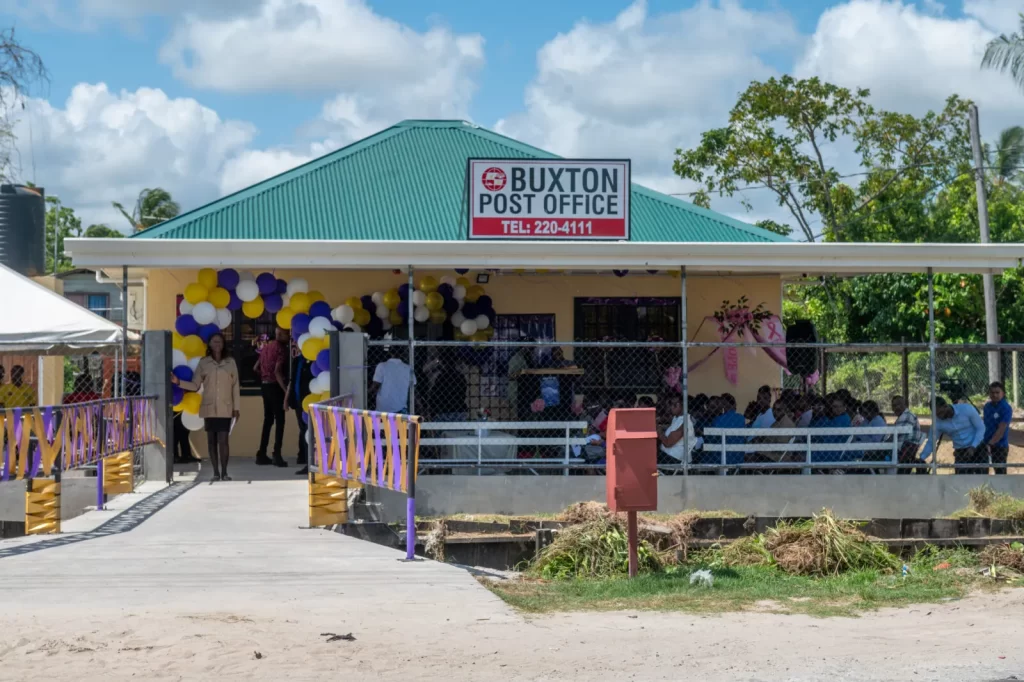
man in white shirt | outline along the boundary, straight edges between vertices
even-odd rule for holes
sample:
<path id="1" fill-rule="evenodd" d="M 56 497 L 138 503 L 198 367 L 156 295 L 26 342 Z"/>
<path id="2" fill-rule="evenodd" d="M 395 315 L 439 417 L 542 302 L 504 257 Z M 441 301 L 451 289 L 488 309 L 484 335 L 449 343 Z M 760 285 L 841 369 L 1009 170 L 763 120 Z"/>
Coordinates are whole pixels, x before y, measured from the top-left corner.
<path id="1" fill-rule="evenodd" d="M 407 412 L 410 384 L 415 381 L 411 367 L 397 356 L 398 348 L 391 348 L 392 356 L 386 361 L 377 365 L 375 369 L 371 389 L 371 396 L 376 396 L 376 410 L 380 412 L 397 413 L 403 413 Z"/>
<path id="2" fill-rule="evenodd" d="M 698 441 L 695 437 L 693 422 L 689 415 L 683 415 L 681 397 L 674 395 L 668 398 L 668 410 L 672 418 L 671 423 L 663 432 L 659 433 L 659 441 L 661 448 L 661 454 L 658 459 L 660 463 L 674 464 L 683 462 L 685 454 L 685 440 L 689 441 L 690 452 L 698 446 Z M 684 438 L 683 424 L 686 429 Z"/>

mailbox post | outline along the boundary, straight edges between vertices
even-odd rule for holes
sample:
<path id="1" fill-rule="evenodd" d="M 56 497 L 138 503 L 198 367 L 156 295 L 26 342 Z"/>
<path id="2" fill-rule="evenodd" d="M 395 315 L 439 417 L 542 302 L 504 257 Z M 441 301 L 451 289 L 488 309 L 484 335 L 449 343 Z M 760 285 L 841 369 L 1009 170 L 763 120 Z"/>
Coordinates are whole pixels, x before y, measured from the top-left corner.
<path id="1" fill-rule="evenodd" d="M 629 576 L 635 578 L 638 568 L 638 544 L 637 511 L 657 511 L 657 437 L 654 408 L 638 409 L 613 409 L 610 413 L 607 431 L 607 458 L 606 499 L 608 508 L 613 512 L 627 512 L 629 554 Z"/>

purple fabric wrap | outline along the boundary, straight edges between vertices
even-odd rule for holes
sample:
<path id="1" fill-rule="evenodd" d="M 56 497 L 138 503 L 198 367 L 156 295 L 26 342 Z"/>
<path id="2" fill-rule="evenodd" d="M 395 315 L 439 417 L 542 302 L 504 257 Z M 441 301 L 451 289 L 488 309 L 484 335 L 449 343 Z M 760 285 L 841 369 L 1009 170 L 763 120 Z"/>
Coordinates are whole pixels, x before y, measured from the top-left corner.
<path id="1" fill-rule="evenodd" d="M 371 417 L 372 428 L 373 430 L 372 436 L 375 448 L 377 477 L 376 478 L 376 485 L 386 488 L 386 482 L 384 479 L 384 459 L 381 439 L 382 441 L 380 430 L 381 426 L 379 413 L 373 413 Z"/>
<path id="2" fill-rule="evenodd" d="M 336 436 L 339 440 L 339 453 L 338 472 L 340 477 L 344 479 L 350 478 L 348 467 L 348 442 L 346 436 L 346 423 L 345 414 L 337 411 L 334 415 L 336 430 Z"/>
<path id="3" fill-rule="evenodd" d="M 363 435 L 363 423 L 362 414 L 355 414 L 357 423 L 355 429 L 356 447 L 358 458 L 360 474 L 360 481 L 365 484 L 367 483 L 367 464 L 365 454 Z"/>
<path id="4" fill-rule="evenodd" d="M 19 452 L 17 449 L 21 442 L 23 424 L 22 423 L 22 412 L 21 408 L 15 408 L 13 411 L 15 422 L 14 436 L 15 446 L 15 452 Z M 19 460 L 25 457 L 27 453 L 19 453 Z"/>
<path id="5" fill-rule="evenodd" d="M 391 436 L 392 450 L 392 467 L 397 467 L 401 466 L 401 459 L 398 455 L 401 445 L 398 437 L 397 422 L 395 415 L 389 413 L 388 418 L 388 423 Z M 390 488 L 397 491 L 402 491 L 402 478 L 405 474 L 404 466 L 400 471 L 395 472 L 394 478 L 395 482 Z"/>

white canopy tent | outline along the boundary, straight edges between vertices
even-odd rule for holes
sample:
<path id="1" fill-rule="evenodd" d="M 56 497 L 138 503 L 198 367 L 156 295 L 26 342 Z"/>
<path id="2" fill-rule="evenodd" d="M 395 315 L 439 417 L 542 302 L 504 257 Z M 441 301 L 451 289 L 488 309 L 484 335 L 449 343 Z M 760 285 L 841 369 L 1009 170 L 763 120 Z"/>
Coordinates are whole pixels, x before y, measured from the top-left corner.
<path id="1" fill-rule="evenodd" d="M 122 342 L 122 328 L 5 266 L 0 265 L 0 291 L 4 301 L 0 305 L 0 351 L 12 353 L 25 352 L 55 355 L 74 354 Z"/>

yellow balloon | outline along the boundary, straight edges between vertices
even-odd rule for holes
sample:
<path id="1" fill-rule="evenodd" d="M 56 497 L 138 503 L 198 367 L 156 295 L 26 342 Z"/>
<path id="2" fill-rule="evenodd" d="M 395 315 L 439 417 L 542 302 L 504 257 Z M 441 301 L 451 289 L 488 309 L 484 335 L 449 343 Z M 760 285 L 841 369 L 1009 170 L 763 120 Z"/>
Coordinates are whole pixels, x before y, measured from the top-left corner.
<path id="1" fill-rule="evenodd" d="M 191 283 L 185 287 L 184 297 L 190 304 L 194 305 L 206 301 L 210 291 L 203 285 L 199 283 Z"/>
<path id="2" fill-rule="evenodd" d="M 462 286 L 468 289 L 472 285 L 469 279 L 465 277 L 458 277 L 456 281 L 456 286 Z"/>
<path id="3" fill-rule="evenodd" d="M 202 396 L 196 392 L 186 392 L 183 397 L 181 403 L 183 412 L 195 415 L 199 412 L 202 402 Z"/>
<path id="4" fill-rule="evenodd" d="M 217 273 L 214 269 L 204 268 L 199 271 L 197 278 L 197 282 L 201 284 L 209 290 L 211 290 L 218 286 L 218 278 Z M 220 308 L 224 306 L 216 306 Z"/>
<path id="5" fill-rule="evenodd" d="M 403 318 L 400 313 L 396 310 L 392 309 L 389 315 L 389 320 L 392 325 L 401 325 L 403 322 Z"/>
<path id="6" fill-rule="evenodd" d="M 470 338 L 474 341 L 487 341 L 489 337 L 485 330 L 481 330 L 474 333 Z"/>
<path id="7" fill-rule="evenodd" d="M 432 311 L 440 310 L 444 304 L 444 297 L 438 292 L 435 291 L 428 294 L 426 298 L 425 304 L 428 309 Z"/>
<path id="8" fill-rule="evenodd" d="M 467 291 L 465 298 L 467 302 L 475 303 L 480 297 L 484 295 L 485 292 L 482 286 L 476 285 L 472 285 Z"/>
<path id="9" fill-rule="evenodd" d="M 399 293 L 395 288 L 385 293 L 383 299 L 384 306 L 390 310 L 395 310 L 401 304 L 401 298 Z"/>
<path id="10" fill-rule="evenodd" d="M 349 306 L 355 311 L 362 310 L 362 303 L 359 297 L 351 296 L 353 297 L 348 297 L 345 301 L 345 305 Z"/>
<path id="11" fill-rule="evenodd" d="M 302 354 L 305 359 L 311 362 L 315 361 L 318 354 L 323 348 L 323 344 L 320 338 L 309 338 L 304 343 L 301 349 Z"/>
<path id="12" fill-rule="evenodd" d="M 283 329 L 290 330 L 292 323 L 292 318 L 295 314 L 294 311 L 289 308 L 282 308 L 276 315 L 276 322 L 279 327 Z"/>
<path id="13" fill-rule="evenodd" d="M 182 350 L 187 357 L 199 357 L 204 355 L 206 351 L 206 345 L 198 335 L 189 335 L 182 340 Z"/>
<path id="14" fill-rule="evenodd" d="M 227 308 L 230 302 L 230 293 L 225 289 L 219 287 L 215 287 L 210 289 L 207 300 L 216 308 L 221 309 Z"/>
<path id="15" fill-rule="evenodd" d="M 430 315 L 430 321 L 435 324 L 442 324 L 447 320 L 447 315 L 446 311 L 442 310 L 433 310 Z"/>
<path id="16" fill-rule="evenodd" d="M 261 298 L 257 297 L 256 299 L 243 303 L 242 308 L 243 314 L 250 319 L 255 319 L 260 317 L 263 313 L 265 309 L 265 304 Z"/>
<path id="17" fill-rule="evenodd" d="M 320 402 L 322 402 L 330 399 L 331 397 L 330 391 L 321 392 L 318 396 Z"/>
<path id="18" fill-rule="evenodd" d="M 426 276 L 421 281 L 419 285 L 420 290 L 426 293 L 435 292 L 439 285 L 437 279 L 431 276 Z"/>
<path id="19" fill-rule="evenodd" d="M 362 327 L 366 326 L 370 322 L 371 318 L 371 314 L 366 310 L 361 308 L 356 310 L 354 319 L 355 323 Z"/>
<path id="20" fill-rule="evenodd" d="M 178 413 L 183 412 L 184 408 L 183 402 L 179 402 L 177 405 L 173 405 L 172 408 L 173 411 Z"/>
<path id="21" fill-rule="evenodd" d="M 325 301 L 326 299 L 324 295 L 318 290 L 314 290 L 307 293 L 311 304 L 316 302 Z"/>
<path id="22" fill-rule="evenodd" d="M 184 337 L 177 332 L 172 330 L 172 348 L 179 350 L 184 350 Z"/>
<path id="23" fill-rule="evenodd" d="M 303 399 L 302 404 L 302 408 L 304 412 L 309 412 L 311 406 L 315 403 L 320 402 L 320 394 L 309 394 Z"/>
<path id="24" fill-rule="evenodd" d="M 291 297 L 288 307 L 295 313 L 307 313 L 312 303 L 307 293 L 299 292 L 295 292 Z"/>

